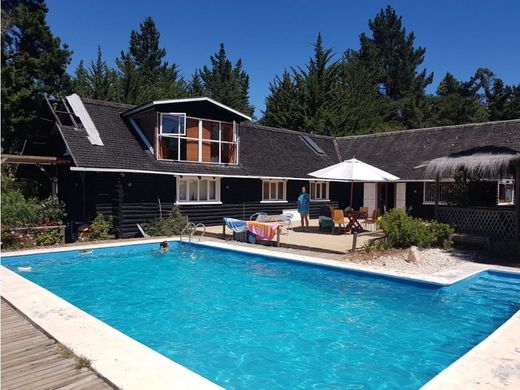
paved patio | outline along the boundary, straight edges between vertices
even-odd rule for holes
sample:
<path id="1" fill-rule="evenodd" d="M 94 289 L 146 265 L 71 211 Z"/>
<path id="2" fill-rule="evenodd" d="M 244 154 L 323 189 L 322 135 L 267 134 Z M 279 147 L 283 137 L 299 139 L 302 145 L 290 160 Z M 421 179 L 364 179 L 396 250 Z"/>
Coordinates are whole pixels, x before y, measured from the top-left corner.
<path id="1" fill-rule="evenodd" d="M 354 236 L 350 234 L 345 234 L 339 233 L 337 229 L 332 235 L 330 231 L 322 232 L 319 231 L 319 226 L 318 219 L 311 219 L 309 228 L 305 230 L 302 229 L 299 222 L 293 223 L 293 229 L 288 230 L 283 228 L 280 238 L 280 246 L 282 247 L 314 251 L 326 253 L 339 253 L 343 254 L 352 249 Z M 223 226 L 212 226 L 206 228 L 206 234 L 209 236 L 228 240 L 232 240 L 232 231 L 228 228 L 225 229 L 227 235 L 223 237 Z M 358 234 L 356 242 L 356 249 L 362 248 L 364 244 L 371 240 L 382 237 L 382 232 L 367 232 Z M 262 241 L 261 244 L 268 245 L 274 245 L 276 238 L 271 242 Z"/>

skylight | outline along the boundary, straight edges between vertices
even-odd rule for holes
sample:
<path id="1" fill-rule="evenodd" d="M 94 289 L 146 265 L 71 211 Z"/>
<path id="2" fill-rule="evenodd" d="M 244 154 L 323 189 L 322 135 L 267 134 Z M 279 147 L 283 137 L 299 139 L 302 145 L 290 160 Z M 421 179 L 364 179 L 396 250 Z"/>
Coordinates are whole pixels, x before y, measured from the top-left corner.
<path id="1" fill-rule="evenodd" d="M 317 154 L 320 155 L 324 155 L 326 154 L 317 144 L 310 136 L 305 135 L 300 137 L 306 144 L 307 146 Z"/>

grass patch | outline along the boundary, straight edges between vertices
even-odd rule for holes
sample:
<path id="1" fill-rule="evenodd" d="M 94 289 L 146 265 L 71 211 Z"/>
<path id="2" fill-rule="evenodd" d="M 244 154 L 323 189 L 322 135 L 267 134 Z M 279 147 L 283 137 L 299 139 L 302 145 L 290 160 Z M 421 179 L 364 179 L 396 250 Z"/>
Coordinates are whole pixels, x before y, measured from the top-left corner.
<path id="1" fill-rule="evenodd" d="M 57 348 L 59 354 L 64 357 L 70 359 L 74 359 L 74 366 L 76 369 L 80 369 L 85 367 L 90 368 L 91 366 L 91 360 L 83 356 L 78 356 L 69 348 L 61 344 L 59 344 Z"/>
<path id="2" fill-rule="evenodd" d="M 84 367 L 90 368 L 91 366 L 91 360 L 83 356 L 77 357 L 76 355 L 75 360 L 75 367 L 76 369 L 80 369 Z"/>

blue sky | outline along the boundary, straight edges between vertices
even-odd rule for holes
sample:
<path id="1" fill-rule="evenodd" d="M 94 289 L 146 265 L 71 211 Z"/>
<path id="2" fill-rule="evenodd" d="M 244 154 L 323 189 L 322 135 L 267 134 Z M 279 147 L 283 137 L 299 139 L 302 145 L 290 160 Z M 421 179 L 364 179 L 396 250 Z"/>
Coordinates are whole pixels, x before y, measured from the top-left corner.
<path id="1" fill-rule="evenodd" d="M 121 50 L 127 50 L 130 31 L 137 28 L 146 16 L 153 17 L 161 34 L 161 44 L 167 51 L 167 60 L 178 64 L 185 78 L 190 79 L 193 71 L 209 62 L 209 56 L 217 51 L 220 42 L 224 42 L 229 57 L 234 61 L 240 57 L 250 77 L 250 95 L 257 117 L 261 115 L 269 84 L 276 74 L 281 74 L 284 69 L 304 64 L 312 53 L 312 45 L 318 33 L 322 33 L 325 45 L 340 53 L 349 48 L 358 49 L 359 33 L 368 31 L 367 21 L 388 4 L 392 5 L 403 18 L 404 27 L 416 33 L 416 44 L 427 48 L 424 66 L 434 73 L 434 81 L 428 92 L 434 92 L 438 83 L 448 70 L 459 79 L 467 80 L 479 66 L 488 67 L 508 84 L 520 84 L 520 0 L 441 0 L 421 1 L 407 0 L 385 1 L 293 0 L 243 1 L 219 0 L 180 1 L 152 0 L 146 1 L 96 0 L 82 1 L 46 0 L 49 8 L 48 21 L 53 32 L 74 51 L 70 71 L 83 59 L 88 63 L 96 56 L 97 45 L 101 45 L 105 59 L 112 65 Z"/>

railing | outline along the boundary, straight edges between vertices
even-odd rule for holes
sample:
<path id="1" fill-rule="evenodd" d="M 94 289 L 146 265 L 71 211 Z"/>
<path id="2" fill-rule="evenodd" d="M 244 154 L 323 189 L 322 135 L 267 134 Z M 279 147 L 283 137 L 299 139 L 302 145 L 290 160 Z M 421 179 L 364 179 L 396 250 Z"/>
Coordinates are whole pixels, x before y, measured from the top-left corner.
<path id="1" fill-rule="evenodd" d="M 189 222 L 184 228 L 181 233 L 180 236 L 180 240 L 182 243 L 183 237 L 186 233 L 188 240 L 188 242 L 191 243 L 192 239 L 196 234 L 198 232 L 199 232 L 199 228 L 200 228 L 204 229 L 200 232 L 201 233 L 198 237 L 198 241 L 200 241 L 205 234 L 206 232 L 206 227 L 204 224 L 200 223 L 195 224 L 191 222 Z"/>
<path id="2" fill-rule="evenodd" d="M 516 224 L 520 222 L 517 218 L 515 211 L 508 209 L 486 208 L 470 208 L 441 206 L 438 210 L 438 221 L 451 224 L 455 228 L 456 232 L 463 233 L 485 235 L 493 239 L 500 241 L 510 241 L 515 240 L 516 228 Z"/>

